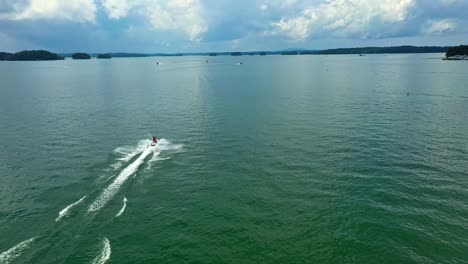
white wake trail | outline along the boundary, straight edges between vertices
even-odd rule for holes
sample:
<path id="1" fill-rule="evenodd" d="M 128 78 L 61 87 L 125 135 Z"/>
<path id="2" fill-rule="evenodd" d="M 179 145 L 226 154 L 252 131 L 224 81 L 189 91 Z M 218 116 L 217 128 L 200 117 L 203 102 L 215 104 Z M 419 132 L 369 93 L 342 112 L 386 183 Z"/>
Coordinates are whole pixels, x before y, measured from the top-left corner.
<path id="1" fill-rule="evenodd" d="M 138 169 L 148 155 L 154 151 L 154 147 L 147 147 L 142 153 L 136 160 L 121 171 L 120 173 L 109 186 L 107 186 L 91 205 L 88 208 L 88 212 L 95 212 L 99 210 L 107 204 L 114 196 L 120 189 L 121 186 L 128 180 L 130 176 L 137 172 Z"/>
<path id="2" fill-rule="evenodd" d="M 110 259 L 111 252 L 111 248 L 110 243 L 108 239 L 104 237 L 103 246 L 101 253 L 93 260 L 92 264 L 103 264 L 108 260 Z"/>
<path id="3" fill-rule="evenodd" d="M 153 163 L 158 161 L 162 161 L 171 159 L 171 157 L 167 157 L 161 158 L 159 155 L 161 151 L 179 152 L 183 151 L 183 144 L 172 144 L 169 140 L 163 139 L 161 139 L 158 144 L 157 152 L 156 149 L 151 159 L 149 160 L 148 165 L 148 169 L 151 169 Z"/>
<path id="4" fill-rule="evenodd" d="M 24 250 L 37 238 L 33 237 L 20 243 L 4 252 L 0 254 L 0 264 L 8 264 L 20 255 L 21 255 Z"/>
<path id="5" fill-rule="evenodd" d="M 62 210 L 60 211 L 58 217 L 54 220 L 57 222 L 61 220 L 61 219 L 69 214 L 70 209 L 71 209 L 75 206 L 81 203 L 86 197 L 86 195 L 84 196 L 76 202 L 69 205 Z"/>
<path id="6" fill-rule="evenodd" d="M 172 143 L 168 140 L 164 139 L 160 139 L 158 142 L 158 150 L 165 150 L 178 151 L 182 151 L 184 146 L 183 144 L 174 144 Z"/>
<path id="7" fill-rule="evenodd" d="M 153 155 L 149 161 L 148 162 L 148 169 L 151 169 L 152 163 L 153 163 L 159 160 L 158 157 L 161 152 L 162 151 L 155 151 L 154 150 Z"/>
<path id="8" fill-rule="evenodd" d="M 117 217 L 121 216 L 123 212 L 124 212 L 126 208 L 126 204 L 127 200 L 125 196 L 123 200 L 123 205 L 122 207 L 116 215 L 115 217 Z"/>
<path id="9" fill-rule="evenodd" d="M 118 162 L 110 166 L 115 170 L 116 170 L 120 168 L 124 163 L 129 161 L 138 154 L 144 151 L 144 149 L 148 147 L 147 146 L 149 141 L 147 140 L 141 140 L 136 147 L 128 147 L 130 146 L 123 147 L 119 147 L 114 150 L 114 152 L 120 155 L 122 155 L 122 157 L 118 159 Z"/>

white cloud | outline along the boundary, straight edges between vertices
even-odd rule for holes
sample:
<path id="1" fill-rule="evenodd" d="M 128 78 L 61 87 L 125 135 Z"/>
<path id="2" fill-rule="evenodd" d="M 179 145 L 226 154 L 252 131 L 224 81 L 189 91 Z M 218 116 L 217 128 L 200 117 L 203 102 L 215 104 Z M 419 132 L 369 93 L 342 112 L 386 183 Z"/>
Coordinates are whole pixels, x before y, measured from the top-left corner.
<path id="1" fill-rule="evenodd" d="M 146 19 L 153 30 L 158 31 L 165 31 L 182 32 L 190 41 L 199 41 L 204 33 L 208 30 L 207 24 L 203 18 L 201 0 L 99 0 L 27 0 L 12 2 L 4 0 L 0 0 L 0 19 L 12 20 L 14 21 L 43 19 L 69 21 L 84 23 L 94 23 L 96 19 L 97 6 L 95 1 L 100 3 L 110 19 L 120 19 L 128 16 L 132 12 Z"/>
<path id="2" fill-rule="evenodd" d="M 136 0 L 132 1 L 118 0 L 102 0 L 102 4 L 110 19 L 119 19 L 127 16 L 130 12 L 134 11 L 139 15 L 146 18 L 153 29 L 157 31 L 177 31 L 182 32 L 192 41 L 196 41 L 200 40 L 203 33 L 207 31 L 207 26 L 205 21 L 202 17 L 202 5 L 200 0 Z"/>
<path id="3" fill-rule="evenodd" d="M 293 40 L 302 41 L 307 39 L 315 34 L 327 32 L 331 33 L 336 36 L 346 37 L 352 35 L 358 35 L 362 38 L 366 38 L 373 33 L 381 35 L 379 32 L 373 32 L 373 26 L 377 23 L 382 25 L 389 26 L 403 22 L 407 17 L 408 11 L 415 4 L 415 0 L 383 0 L 379 1 L 371 0 L 329 0 L 306 8 L 298 15 L 272 22 L 273 30 L 266 32 L 270 35 L 283 35 L 288 37 Z"/>
<path id="4" fill-rule="evenodd" d="M 157 3 L 161 1 L 155 1 L 152 5 L 148 5 L 145 11 L 149 19 L 152 26 L 157 30 L 179 30 L 185 33 L 191 41 L 199 41 L 203 33 L 207 31 L 207 26 L 202 16 L 202 7 L 199 0 L 170 0 L 163 3 Z"/>
<path id="5" fill-rule="evenodd" d="M 422 31 L 427 34 L 432 35 L 440 35 L 451 32 L 455 31 L 456 27 L 456 24 L 454 20 L 450 19 L 442 19 L 440 20 L 432 20 L 428 21 L 427 25 L 424 27 Z"/>
<path id="6" fill-rule="evenodd" d="M 282 19 L 278 22 L 273 22 L 272 25 L 276 27 L 276 31 L 269 32 L 271 35 L 280 34 L 284 35 L 294 40 L 302 41 L 308 38 L 311 33 L 313 25 L 317 21 L 317 17 L 315 13 L 307 12 L 310 10 L 306 10 L 303 15 L 295 18 L 284 20 L 286 19 Z"/>
<path id="7" fill-rule="evenodd" d="M 100 42 L 112 42 L 106 46 L 127 46 L 132 49 L 139 45 L 144 46 L 148 51 L 155 47 L 167 47 L 162 42 L 170 44 L 171 49 L 179 48 L 196 50 L 205 47 L 222 50 L 232 48 L 245 49 L 294 46 L 305 47 L 312 45 L 333 46 L 346 46 L 350 43 L 394 43 L 397 38 L 419 37 L 432 40 L 441 39 L 441 45 L 445 43 L 445 35 L 463 42 L 468 31 L 468 18 L 465 11 L 468 10 L 468 0 L 242 0 L 238 1 L 228 0 L 0 0 L 0 32 L 8 35 L 9 39 L 0 34 L 0 38 L 10 46 L 16 44 L 11 40 L 18 40 L 19 46 L 26 40 L 43 45 L 50 45 L 50 35 L 58 40 L 62 39 L 56 32 L 46 31 L 39 34 L 32 23 L 48 22 L 56 28 L 69 29 L 61 31 L 65 39 L 77 38 L 81 40 L 92 31 L 98 31 L 110 37 L 89 44 L 89 46 L 104 47 Z M 69 46 L 70 42 L 65 42 L 59 45 Z M 417 41 L 413 44 L 423 44 L 425 41 Z M 63 23 L 68 21 L 82 24 Z M 85 45 L 78 41 L 75 45 Z M 82 35 L 78 38 L 78 31 Z M 304 42 L 299 44 L 293 41 Z"/>
<path id="8" fill-rule="evenodd" d="M 294 6 L 297 2 L 297 0 L 283 0 L 281 4 L 286 7 L 290 7 Z"/>
<path id="9" fill-rule="evenodd" d="M 112 19 L 119 19 L 123 17 L 127 16 L 128 13 L 137 2 L 136 1 L 114 0 L 103 0 L 101 3 L 104 8 L 107 12 L 109 17 Z"/>
<path id="10" fill-rule="evenodd" d="M 0 18 L 11 20 L 30 20 L 43 19 L 64 20 L 76 22 L 89 22 L 94 23 L 97 9 L 94 0 L 69 0 L 65 1 L 61 0 L 30 0 L 26 3 L 22 3 L 12 4 L 10 12 L 2 13 Z"/>

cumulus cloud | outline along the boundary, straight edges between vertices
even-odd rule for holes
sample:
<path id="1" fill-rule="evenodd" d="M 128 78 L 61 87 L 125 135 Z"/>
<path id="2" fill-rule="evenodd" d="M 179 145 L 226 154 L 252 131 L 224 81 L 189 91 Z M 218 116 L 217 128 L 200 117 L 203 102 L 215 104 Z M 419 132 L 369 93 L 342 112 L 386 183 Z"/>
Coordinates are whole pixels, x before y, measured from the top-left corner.
<path id="1" fill-rule="evenodd" d="M 145 15 L 149 18 L 151 25 L 157 30 L 180 30 L 186 34 L 191 41 L 200 41 L 202 34 L 208 30 L 208 28 L 202 16 L 202 7 L 199 0 L 171 0 L 169 1 L 157 1 L 152 4 L 148 5 L 144 11 Z"/>
<path id="2" fill-rule="evenodd" d="M 372 0 L 243 0 L 236 1 L 225 0 L 100 0 L 110 19 L 118 19 L 133 15 L 144 19 L 153 30 L 159 32 L 180 33 L 191 41 L 240 41 L 244 38 L 254 39 L 256 35 L 258 41 L 265 37 L 273 37 L 277 40 L 286 41 L 299 41 L 306 42 L 316 39 L 331 38 L 364 40 L 369 39 L 380 39 L 435 34 L 444 34 L 462 28 L 455 23 L 454 16 L 465 16 L 458 10 L 467 10 L 468 0 L 382 0 L 378 1 Z"/>
<path id="3" fill-rule="evenodd" d="M 132 11 L 140 16 L 146 18 L 154 30 L 161 31 L 178 31 L 182 32 L 192 41 L 197 41 L 201 39 L 203 33 L 207 31 L 207 26 L 202 16 L 202 5 L 200 0 L 136 0 L 132 1 L 118 0 L 102 0 L 102 4 L 110 19 L 119 19 L 127 16 Z"/>
<path id="4" fill-rule="evenodd" d="M 120 0 L 103 0 L 102 3 L 103 6 L 106 11 L 111 19 L 119 19 L 128 15 L 128 12 L 136 5 L 137 1 L 132 2 L 128 1 Z"/>
<path id="5" fill-rule="evenodd" d="M 422 31 L 427 34 L 432 35 L 441 35 L 447 33 L 454 32 L 457 26 L 455 21 L 451 19 L 444 19 L 440 20 L 430 20 L 425 26 Z"/>
<path id="6" fill-rule="evenodd" d="M 274 28 L 266 33 L 270 35 L 283 35 L 288 37 L 293 40 L 303 41 L 316 34 L 322 35 L 323 33 L 327 33 L 342 37 L 358 36 L 362 38 L 377 37 L 382 37 L 386 36 L 385 30 L 402 22 L 406 19 L 410 9 L 415 5 L 415 0 L 383 0 L 379 1 L 369 0 L 334 0 L 332 1 L 326 1 L 316 5 L 309 6 L 296 16 L 288 18 L 282 18 L 278 21 L 270 23 Z"/>
<path id="7" fill-rule="evenodd" d="M 2 13 L 0 14 L 0 18 L 4 19 L 21 21 L 22 20 L 50 19 L 55 20 L 64 20 L 78 22 L 89 22 L 94 23 L 95 21 L 97 8 L 94 0 L 69 0 L 65 1 L 59 0 L 31 0 L 27 1 L 8 2 L 4 1 L 0 2 Z"/>
<path id="8" fill-rule="evenodd" d="M 275 49 L 295 46 L 307 48 L 337 47 L 373 43 L 393 45 L 391 43 L 422 45 L 426 43 L 448 45 L 450 37 L 458 43 L 465 41 L 468 27 L 468 18 L 465 13 L 468 8 L 468 0 L 256 0 L 47 0 L 0 0 L 0 35 L 9 39 L 9 47 L 19 43 L 38 44 L 45 47 L 50 46 L 53 40 L 60 43 L 60 39 L 74 40 L 93 38 L 91 31 L 107 37 L 88 45 L 103 47 L 122 47 L 122 49 L 138 50 L 137 45 L 144 46 L 147 50 L 160 47 L 179 51 L 193 49 L 205 50 L 246 49 Z M 60 45 L 71 45 L 69 40 Z M 408 43 L 409 38 L 419 40 Z M 82 32 L 79 39 L 77 32 Z"/>

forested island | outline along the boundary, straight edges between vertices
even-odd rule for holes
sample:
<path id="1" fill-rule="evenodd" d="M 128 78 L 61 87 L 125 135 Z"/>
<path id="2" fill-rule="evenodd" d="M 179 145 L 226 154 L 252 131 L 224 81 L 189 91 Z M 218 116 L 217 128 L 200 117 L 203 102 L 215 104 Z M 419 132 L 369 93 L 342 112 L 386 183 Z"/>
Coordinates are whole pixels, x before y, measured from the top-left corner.
<path id="1" fill-rule="evenodd" d="M 0 60 L 6 60 L 7 57 L 11 55 L 11 53 L 4 52 L 0 52 Z"/>
<path id="2" fill-rule="evenodd" d="M 54 53 L 48 51 L 42 50 L 26 50 L 21 52 L 13 53 L 9 53 L 1 52 L 0 55 L 0 60 L 17 61 L 36 61 L 57 60 L 63 60 L 64 58 Z"/>
<path id="3" fill-rule="evenodd" d="M 468 60 L 468 45 L 459 45 L 461 46 L 452 47 L 447 50 L 446 55 L 446 60 Z"/>
<path id="4" fill-rule="evenodd" d="M 111 59 L 111 55 L 109 54 L 98 54 L 97 57 L 97 59 Z"/>
<path id="5" fill-rule="evenodd" d="M 72 56 L 72 58 L 76 60 L 85 59 L 91 59 L 91 56 L 90 55 L 86 53 L 78 52 L 79 53 L 74 53 Z"/>

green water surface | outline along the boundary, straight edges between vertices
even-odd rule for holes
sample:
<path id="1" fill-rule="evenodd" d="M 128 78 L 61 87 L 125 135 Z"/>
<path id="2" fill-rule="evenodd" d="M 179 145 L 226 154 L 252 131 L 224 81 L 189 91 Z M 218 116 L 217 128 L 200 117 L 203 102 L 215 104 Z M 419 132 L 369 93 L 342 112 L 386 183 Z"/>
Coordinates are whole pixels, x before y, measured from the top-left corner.
<path id="1" fill-rule="evenodd" d="M 292 56 L 121 58 L 106 60 L 38 62 L 0 62 L 0 263 L 105 263 L 153 263 L 464 263 L 468 263 L 468 65 L 464 62 L 442 61 L 439 54 L 414 55 L 330 56 Z M 163 139 L 155 151 L 145 153 L 147 141 L 153 134 Z M 76 202 L 63 217 L 57 220 L 60 211 Z M 118 217 L 114 216 L 122 209 L 124 196 L 127 200 L 125 211 Z M 103 206 L 95 211 L 88 210 L 94 203 Z"/>

